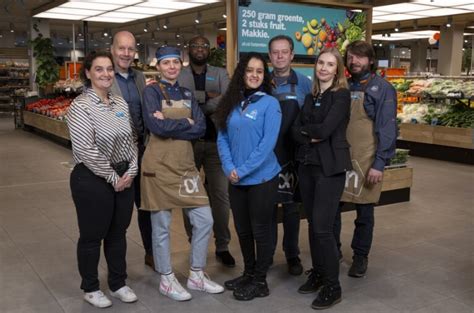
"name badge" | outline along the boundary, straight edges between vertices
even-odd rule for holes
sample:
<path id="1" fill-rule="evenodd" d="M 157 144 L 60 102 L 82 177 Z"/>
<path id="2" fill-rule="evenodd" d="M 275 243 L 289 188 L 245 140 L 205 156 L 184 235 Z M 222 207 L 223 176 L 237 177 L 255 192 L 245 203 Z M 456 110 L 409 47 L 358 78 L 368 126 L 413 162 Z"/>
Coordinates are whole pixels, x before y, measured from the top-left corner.
<path id="1" fill-rule="evenodd" d="M 285 98 L 285 99 L 290 100 L 296 100 L 297 98 L 297 96 L 293 95 L 287 95 Z"/>
<path id="2" fill-rule="evenodd" d="M 117 112 L 116 111 L 116 116 L 120 118 L 124 117 L 125 115 L 125 113 L 121 111 Z"/>
<path id="3" fill-rule="evenodd" d="M 360 98 L 361 97 L 357 94 L 352 94 L 351 97 L 351 99 L 355 100 L 359 100 Z"/>
<path id="4" fill-rule="evenodd" d="M 191 100 L 183 100 L 183 105 L 188 108 L 191 109 L 192 105 Z"/>
<path id="5" fill-rule="evenodd" d="M 321 103 L 319 101 L 315 101 L 317 102 L 314 102 L 314 106 L 319 107 L 321 106 Z"/>
<path id="6" fill-rule="evenodd" d="M 250 119 L 255 120 L 257 119 L 257 114 L 258 114 L 257 110 L 254 110 L 250 112 L 245 114 L 246 117 Z"/>
<path id="7" fill-rule="evenodd" d="M 206 80 L 211 81 L 215 81 L 215 78 L 214 77 L 206 76 Z"/>

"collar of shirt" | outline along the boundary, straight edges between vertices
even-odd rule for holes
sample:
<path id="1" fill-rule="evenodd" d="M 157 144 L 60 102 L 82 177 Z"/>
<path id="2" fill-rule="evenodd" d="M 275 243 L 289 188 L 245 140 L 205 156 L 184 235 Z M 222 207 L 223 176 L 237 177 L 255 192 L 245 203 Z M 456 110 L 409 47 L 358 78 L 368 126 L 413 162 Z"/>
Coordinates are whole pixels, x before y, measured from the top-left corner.
<path id="1" fill-rule="evenodd" d="M 126 78 L 120 74 L 120 73 L 116 68 L 115 71 L 115 77 L 118 78 L 125 79 L 123 80 L 130 79 L 134 79 L 135 75 L 134 71 L 130 68 L 128 70 L 128 77 Z"/>
<path id="2" fill-rule="evenodd" d="M 292 84 L 297 85 L 298 83 L 298 78 L 296 72 L 292 69 L 290 69 L 290 73 L 286 82 L 285 82 L 280 85 L 288 84 Z M 275 82 L 276 80 L 274 79 L 275 77 L 274 71 L 271 72 L 272 79 L 272 83 L 276 86 L 277 86 Z"/>
<path id="3" fill-rule="evenodd" d="M 205 75 L 207 72 L 207 63 L 204 67 L 203 71 L 201 73 L 197 73 L 195 72 L 193 67 L 190 64 L 189 66 L 194 76 Z"/>
<path id="4" fill-rule="evenodd" d="M 86 94 L 88 95 L 92 102 L 92 104 L 94 104 L 106 106 L 106 105 L 100 98 L 94 90 L 93 88 L 87 88 L 86 90 Z M 108 91 L 107 96 L 111 105 L 115 105 L 116 103 L 112 93 L 110 92 L 112 91 Z"/>

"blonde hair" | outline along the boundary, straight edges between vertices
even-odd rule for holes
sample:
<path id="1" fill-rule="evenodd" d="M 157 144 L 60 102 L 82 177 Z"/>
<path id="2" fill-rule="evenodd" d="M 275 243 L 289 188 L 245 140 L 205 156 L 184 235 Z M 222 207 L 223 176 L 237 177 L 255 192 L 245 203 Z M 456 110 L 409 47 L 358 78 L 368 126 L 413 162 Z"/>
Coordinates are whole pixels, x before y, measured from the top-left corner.
<path id="1" fill-rule="evenodd" d="M 315 97 L 320 91 L 319 80 L 317 79 L 316 72 L 316 65 L 318 61 L 320 56 L 326 53 L 329 53 L 335 57 L 337 62 L 337 71 L 333 83 L 331 90 L 335 91 L 342 88 L 348 89 L 348 84 L 347 80 L 345 76 L 345 68 L 343 59 L 339 51 L 333 47 L 328 48 L 323 48 L 320 52 L 318 56 L 315 61 L 313 86 L 312 90 Z"/>

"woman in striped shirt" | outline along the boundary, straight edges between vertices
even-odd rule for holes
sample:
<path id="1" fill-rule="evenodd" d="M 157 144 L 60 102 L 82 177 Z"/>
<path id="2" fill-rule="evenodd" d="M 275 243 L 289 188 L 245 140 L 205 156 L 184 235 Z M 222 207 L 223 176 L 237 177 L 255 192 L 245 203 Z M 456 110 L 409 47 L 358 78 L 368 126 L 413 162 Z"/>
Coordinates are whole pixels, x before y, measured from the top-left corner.
<path id="1" fill-rule="evenodd" d="M 110 307 L 112 303 L 99 288 L 98 271 L 101 243 L 104 239 L 104 251 L 108 267 L 108 283 L 111 295 L 125 302 L 135 302 L 137 298 L 133 291 L 125 284 L 126 275 L 126 232 L 131 220 L 134 197 L 133 179 L 138 172 L 137 159 L 136 138 L 129 115 L 128 106 L 124 99 L 109 93 L 114 77 L 112 56 L 106 52 L 90 53 L 85 59 L 82 72 L 85 88 L 84 92 L 74 100 L 66 115 L 72 144 L 73 158 L 76 165 L 71 173 L 70 184 L 73 201 L 76 207 L 80 236 L 77 247 L 79 271 L 82 279 L 81 288 L 85 291 L 84 300 L 97 307 Z"/>

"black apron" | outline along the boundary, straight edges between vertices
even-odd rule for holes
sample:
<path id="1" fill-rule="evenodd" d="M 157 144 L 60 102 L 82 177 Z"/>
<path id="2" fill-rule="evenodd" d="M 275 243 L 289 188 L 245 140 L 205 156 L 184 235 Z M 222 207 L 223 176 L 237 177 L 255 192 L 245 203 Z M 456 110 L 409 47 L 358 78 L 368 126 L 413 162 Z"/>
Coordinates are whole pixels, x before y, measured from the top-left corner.
<path id="1" fill-rule="evenodd" d="M 291 135 L 291 127 L 300 110 L 295 89 L 295 84 L 291 84 L 291 88 L 290 92 L 273 95 L 279 101 L 282 114 L 282 118 L 280 130 L 277 142 L 274 151 L 277 157 L 279 163 L 282 169 L 279 175 L 279 180 L 277 198 L 277 203 L 291 203 L 295 201 L 295 195 L 298 195 L 297 191 L 298 179 L 295 158 L 296 146 Z"/>

